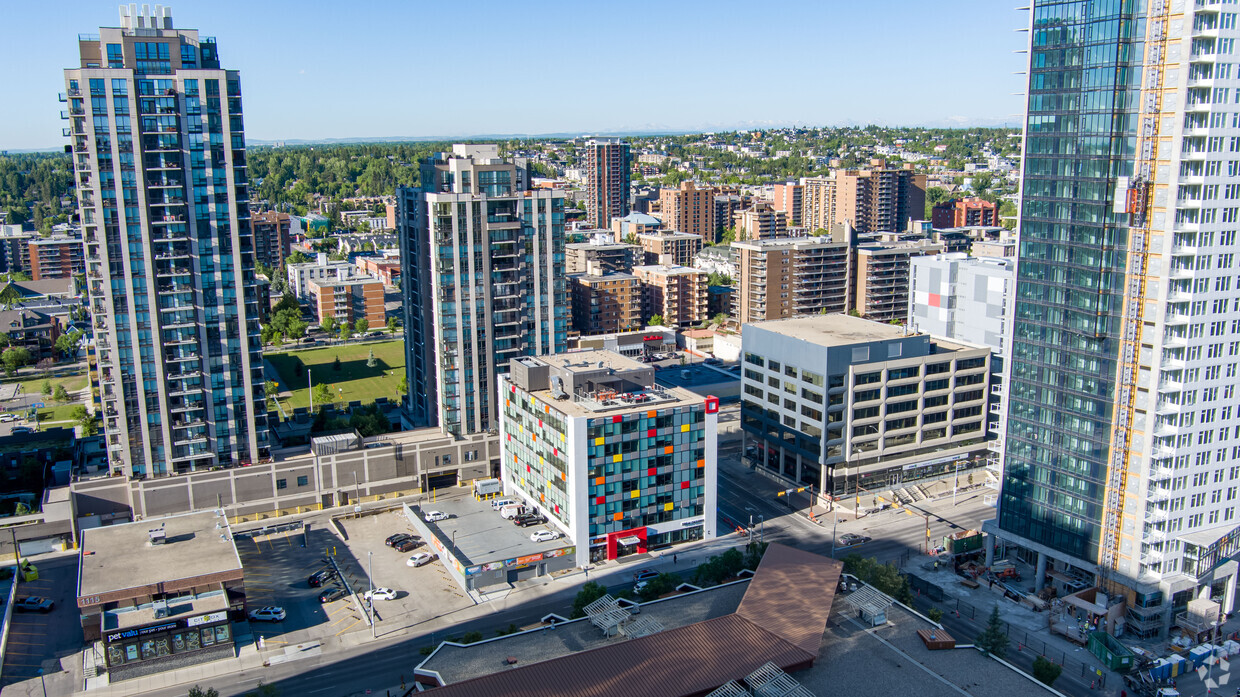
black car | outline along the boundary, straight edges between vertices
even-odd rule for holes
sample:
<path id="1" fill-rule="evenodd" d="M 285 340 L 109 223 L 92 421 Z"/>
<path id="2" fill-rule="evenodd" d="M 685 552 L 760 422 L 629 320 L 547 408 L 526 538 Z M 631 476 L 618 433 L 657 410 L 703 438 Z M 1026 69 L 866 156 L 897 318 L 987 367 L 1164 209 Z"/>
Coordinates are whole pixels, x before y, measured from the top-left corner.
<path id="1" fill-rule="evenodd" d="M 526 527 L 546 523 L 548 519 L 544 516 L 539 514 L 540 515 L 526 516 L 520 516 L 514 519 L 514 524 L 520 527 Z"/>
<path id="2" fill-rule="evenodd" d="M 423 542 L 419 538 L 410 536 L 405 539 L 400 541 L 393 546 L 393 549 L 399 552 L 407 552 L 422 546 Z"/>
<path id="3" fill-rule="evenodd" d="M 335 576 L 333 571 L 327 568 L 313 573 L 308 579 L 308 585 L 313 588 L 321 586 Z"/>
<path id="4" fill-rule="evenodd" d="M 398 533 L 388 537 L 385 541 L 385 546 L 393 547 L 397 544 L 412 537 L 406 533 Z"/>
<path id="5" fill-rule="evenodd" d="M 320 603 L 325 604 L 341 598 L 345 597 L 346 593 L 342 588 L 336 587 L 332 587 L 321 592 L 318 597 Z"/>

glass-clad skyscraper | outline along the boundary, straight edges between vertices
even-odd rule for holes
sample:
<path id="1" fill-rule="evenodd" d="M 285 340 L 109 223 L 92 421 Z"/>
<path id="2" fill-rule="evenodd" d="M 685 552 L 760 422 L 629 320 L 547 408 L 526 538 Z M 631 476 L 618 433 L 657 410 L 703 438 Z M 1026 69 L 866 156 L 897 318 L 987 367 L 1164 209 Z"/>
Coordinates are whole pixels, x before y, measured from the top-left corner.
<path id="1" fill-rule="evenodd" d="M 1191 599 L 1209 595 L 1231 611 L 1235 593 L 1235 564 L 1224 563 L 1239 547 L 1240 401 L 1235 394 L 1240 347 L 1240 268 L 1235 262 L 1240 200 L 1240 71 L 1236 71 L 1237 5 L 1216 0 L 1038 0 L 1033 4 L 1018 263 L 1013 307 L 1008 410 L 997 536 L 1024 549 L 1037 565 L 1036 587 L 1052 582 L 1061 593 L 1075 589 L 1071 579 L 1089 578 L 1126 608 L 1099 621 L 1108 630 L 1155 636 L 1179 622 Z"/>
<path id="2" fill-rule="evenodd" d="M 161 476 L 219 465 L 256 463 L 269 452 L 252 233 L 250 227 L 240 79 L 237 71 L 221 69 L 215 40 L 193 30 L 175 29 L 167 7 L 150 14 L 121 11 L 121 26 L 79 37 L 80 65 L 65 72 L 68 127 L 86 246 L 87 282 L 98 363 L 105 438 L 111 470 L 131 476 Z"/>

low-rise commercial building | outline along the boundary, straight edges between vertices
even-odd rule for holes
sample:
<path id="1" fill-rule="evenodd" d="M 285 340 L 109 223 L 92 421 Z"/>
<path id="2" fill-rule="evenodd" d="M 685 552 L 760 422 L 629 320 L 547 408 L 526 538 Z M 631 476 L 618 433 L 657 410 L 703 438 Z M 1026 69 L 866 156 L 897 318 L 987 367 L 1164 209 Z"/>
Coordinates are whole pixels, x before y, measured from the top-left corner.
<path id="1" fill-rule="evenodd" d="M 716 442 L 718 401 L 681 389 L 666 389 L 656 386 L 652 367 L 615 353 L 598 350 L 514 360 L 510 373 L 499 377 L 500 397 L 503 404 L 499 435 L 505 494 L 518 496 L 547 515 L 553 525 L 577 543 L 576 560 L 579 566 L 716 535 Z"/>
<path id="2" fill-rule="evenodd" d="M 703 246 L 703 237 L 697 234 L 669 231 L 638 235 L 639 243 L 643 251 L 645 264 L 650 265 L 681 266 L 692 266 L 696 255 L 700 252 Z"/>
<path id="3" fill-rule="evenodd" d="M 400 283 L 400 261 L 398 255 L 392 256 L 360 256 L 355 258 L 354 263 L 362 274 L 381 280 L 385 287 L 398 287 Z"/>
<path id="4" fill-rule="evenodd" d="M 844 315 L 820 315 L 747 325 L 743 331 L 742 424 L 747 442 L 746 456 L 751 463 L 832 496 L 877 490 L 979 464 L 984 461 L 991 350 L 933 338 L 924 334 L 909 334 L 901 327 Z"/>
<path id="5" fill-rule="evenodd" d="M 622 241 L 632 236 L 657 232 L 662 226 L 662 221 L 658 218 L 645 213 L 633 212 L 621 218 L 613 218 L 611 224 L 611 228 L 615 241 Z"/>
<path id="6" fill-rule="evenodd" d="M 707 295 L 708 275 L 693 267 L 653 265 L 634 267 L 633 272 L 643 285 L 643 311 L 646 319 L 661 317 L 662 323 L 671 326 L 697 325 L 707 318 Z"/>
<path id="7" fill-rule="evenodd" d="M 606 273 L 601 275 L 579 274 L 569 276 L 572 298 L 573 328 L 582 334 L 599 334 L 620 332 L 640 328 L 643 322 L 642 284 L 636 276 L 626 273 Z"/>
<path id="8" fill-rule="evenodd" d="M 604 350 L 630 357 L 640 359 L 659 353 L 675 350 L 677 343 L 677 333 L 675 329 L 662 326 L 651 326 L 630 331 L 578 337 L 574 350 Z"/>
<path id="9" fill-rule="evenodd" d="M 235 656 L 232 622 L 242 620 L 246 608 L 242 566 L 226 516 L 210 511 L 83 530 L 76 601 L 85 640 L 101 642 L 111 682 Z"/>

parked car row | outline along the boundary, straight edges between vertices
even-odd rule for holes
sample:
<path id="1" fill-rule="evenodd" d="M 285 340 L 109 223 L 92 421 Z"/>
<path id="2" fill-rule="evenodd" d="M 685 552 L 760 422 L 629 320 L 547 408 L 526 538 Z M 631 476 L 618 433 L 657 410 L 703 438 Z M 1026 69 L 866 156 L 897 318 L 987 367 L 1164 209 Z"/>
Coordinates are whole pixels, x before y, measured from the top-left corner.
<path id="1" fill-rule="evenodd" d="M 399 552 L 409 552 L 423 545 L 424 543 L 419 536 L 403 533 L 399 533 L 391 536 L 385 540 L 385 544 L 390 547 Z"/>

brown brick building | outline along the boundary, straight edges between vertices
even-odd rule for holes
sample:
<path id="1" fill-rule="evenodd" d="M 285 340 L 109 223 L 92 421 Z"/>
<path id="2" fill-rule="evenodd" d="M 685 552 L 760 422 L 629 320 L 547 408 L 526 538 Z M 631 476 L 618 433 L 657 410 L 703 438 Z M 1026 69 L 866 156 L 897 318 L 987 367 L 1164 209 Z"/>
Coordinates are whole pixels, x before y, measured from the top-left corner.
<path id="1" fill-rule="evenodd" d="M 308 287 L 317 320 L 322 322 L 325 317 L 331 316 L 341 323 L 347 322 L 354 323 L 359 319 L 366 318 L 370 328 L 379 328 L 385 325 L 386 319 L 384 300 L 384 287 L 381 281 L 367 277 L 355 277 L 346 280 L 330 279 L 308 281 Z"/>
<path id="2" fill-rule="evenodd" d="M 78 236 L 56 235 L 47 238 L 33 238 L 28 242 L 29 258 L 29 272 L 32 280 L 59 278 L 69 278 L 76 274 L 85 274 L 85 265 L 83 239 Z"/>
<path id="3" fill-rule="evenodd" d="M 703 237 L 697 234 L 681 232 L 663 231 L 656 233 L 639 235 L 638 240 L 643 252 L 645 265 L 684 266 L 692 266 L 696 255 L 703 248 Z"/>
<path id="4" fill-rule="evenodd" d="M 277 271 L 283 264 L 290 251 L 291 216 L 285 213 L 273 212 L 252 214 L 251 223 L 254 238 L 256 262 L 269 266 Z"/>
<path id="5" fill-rule="evenodd" d="M 643 324 L 642 284 L 635 275 L 627 273 L 605 273 L 601 275 L 583 274 L 570 276 L 572 299 L 572 316 L 574 329 L 584 335 L 622 332 L 640 328 Z"/>
<path id="6" fill-rule="evenodd" d="M 830 229 L 831 225 L 846 222 L 854 226 L 858 233 L 904 230 L 909 219 L 922 219 L 924 214 L 926 175 L 915 173 L 910 163 L 898 168 L 888 167 L 883 159 L 872 160 L 868 168 L 851 170 L 839 169 L 833 170 L 829 179 L 817 178 L 806 181 L 806 188 L 802 195 L 803 223 L 810 229 Z"/>
<path id="7" fill-rule="evenodd" d="M 704 239 L 714 240 L 716 227 L 714 197 L 716 192 L 712 189 L 698 189 L 692 181 L 685 181 L 677 188 L 663 188 L 660 192 L 660 210 L 664 227 L 669 230 L 699 235 Z"/>
<path id="8" fill-rule="evenodd" d="M 708 304 L 707 299 L 708 275 L 700 270 L 684 266 L 648 265 L 635 267 L 633 272 L 643 285 L 643 309 L 646 320 L 657 315 L 663 317 L 663 323 L 667 326 L 683 326 L 696 325 L 708 318 Z"/>
<path id="9" fill-rule="evenodd" d="M 800 226 L 803 217 L 802 209 L 804 186 L 794 182 L 781 183 L 773 186 L 773 209 L 784 213 L 788 224 L 794 226 Z"/>
<path id="10" fill-rule="evenodd" d="M 933 207 L 931 220 L 933 229 L 943 229 L 972 226 L 999 226 L 999 206 L 995 203 L 976 197 L 965 197 L 945 201 Z"/>
<path id="11" fill-rule="evenodd" d="M 835 237 L 783 238 L 737 242 L 732 245 L 737 254 L 738 277 L 733 296 L 733 315 L 739 322 L 746 323 L 786 318 L 798 315 L 847 312 L 851 301 L 850 274 L 851 248 L 846 230 L 840 226 Z"/>
<path id="12" fill-rule="evenodd" d="M 787 221 L 784 211 L 776 210 L 770 203 L 763 201 L 758 201 L 748 208 L 736 212 L 732 221 L 736 231 L 737 240 L 755 240 L 785 237 L 787 233 Z"/>

